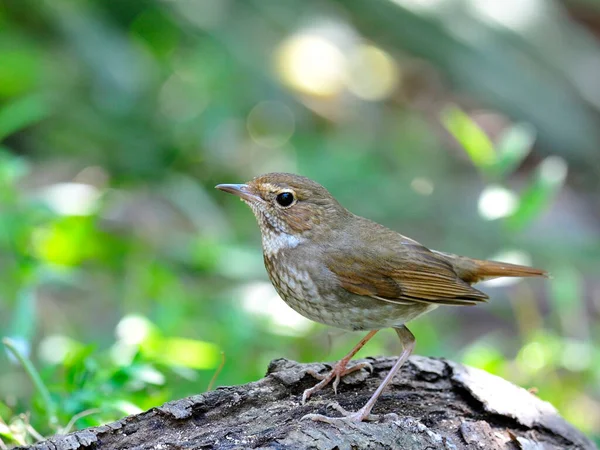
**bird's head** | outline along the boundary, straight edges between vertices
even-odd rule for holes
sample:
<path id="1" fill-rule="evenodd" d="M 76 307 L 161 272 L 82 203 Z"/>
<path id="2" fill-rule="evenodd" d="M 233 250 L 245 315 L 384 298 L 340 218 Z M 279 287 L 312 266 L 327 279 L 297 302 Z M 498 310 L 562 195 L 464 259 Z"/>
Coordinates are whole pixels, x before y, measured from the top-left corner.
<path id="1" fill-rule="evenodd" d="M 306 237 L 314 234 L 336 222 L 338 218 L 342 219 L 351 214 L 322 186 L 306 177 L 287 173 L 269 173 L 255 178 L 244 184 L 221 184 L 216 186 L 217 189 L 236 195 L 251 207 L 257 219 L 262 233 L 286 234 L 298 237 Z"/>

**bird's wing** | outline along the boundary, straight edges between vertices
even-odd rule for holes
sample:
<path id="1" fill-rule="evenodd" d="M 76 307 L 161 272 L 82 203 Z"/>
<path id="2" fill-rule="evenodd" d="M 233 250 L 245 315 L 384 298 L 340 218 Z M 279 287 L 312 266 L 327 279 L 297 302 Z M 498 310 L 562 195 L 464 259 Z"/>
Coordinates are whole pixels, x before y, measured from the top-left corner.
<path id="1" fill-rule="evenodd" d="M 403 243 L 391 251 L 379 254 L 368 248 L 347 248 L 339 252 L 333 251 L 327 254 L 327 268 L 334 273 L 343 288 L 354 294 L 368 296 L 394 303 L 424 303 L 454 305 L 471 305 L 487 300 L 488 296 L 470 285 L 458 277 L 450 263 L 420 244 L 413 241 Z"/>

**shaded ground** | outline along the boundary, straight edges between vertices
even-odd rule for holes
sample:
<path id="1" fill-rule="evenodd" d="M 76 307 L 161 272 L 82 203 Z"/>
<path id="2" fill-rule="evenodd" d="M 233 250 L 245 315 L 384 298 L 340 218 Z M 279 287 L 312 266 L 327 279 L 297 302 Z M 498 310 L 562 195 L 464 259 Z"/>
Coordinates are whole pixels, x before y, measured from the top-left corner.
<path id="1" fill-rule="evenodd" d="M 215 391 L 169 403 L 141 414 L 127 417 L 115 423 L 63 436 L 58 436 L 30 447 L 34 449 L 60 450 L 67 449 L 251 449 L 258 448 L 281 449 L 362 449 L 366 448 L 421 449 L 595 449 L 589 440 L 561 418 L 550 404 L 540 400 L 528 392 L 486 372 L 466 367 L 450 361 L 412 356 L 388 391 L 381 397 L 373 412 L 381 416 L 375 422 L 330 424 L 299 419 L 309 413 L 340 415 L 329 404 L 334 400 L 347 410 L 356 410 L 364 404 L 395 361 L 391 358 L 367 359 L 374 367 L 373 376 L 363 369 L 343 379 L 336 397 L 330 388 L 316 394 L 303 406 L 300 401 L 303 390 L 313 385 L 315 380 L 305 373 L 307 369 L 326 370 L 326 364 L 301 364 L 283 359 L 272 361 L 266 378 L 245 385 L 220 388 Z"/>

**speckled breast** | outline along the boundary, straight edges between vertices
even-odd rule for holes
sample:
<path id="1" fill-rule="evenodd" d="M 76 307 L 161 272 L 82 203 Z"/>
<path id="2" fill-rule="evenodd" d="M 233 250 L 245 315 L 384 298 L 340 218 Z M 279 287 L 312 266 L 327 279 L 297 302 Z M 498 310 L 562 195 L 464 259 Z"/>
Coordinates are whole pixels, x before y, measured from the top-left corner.
<path id="1" fill-rule="evenodd" d="M 334 326 L 338 326 L 327 313 L 327 307 L 316 286 L 307 272 L 298 268 L 296 264 L 290 263 L 289 258 L 283 258 L 278 254 L 267 256 L 265 253 L 264 260 L 266 269 L 272 283 L 281 298 L 293 309 L 300 314 L 314 321 Z"/>
<path id="2" fill-rule="evenodd" d="M 331 326 L 347 330 L 371 330 L 399 326 L 435 308 L 437 305 L 417 303 L 407 305 L 387 302 L 367 297 L 352 294 L 346 291 L 342 293 L 331 289 L 319 290 L 307 271 L 300 268 L 292 256 L 287 251 L 264 256 L 265 265 L 272 283 L 280 296 L 292 309 L 311 320 Z"/>

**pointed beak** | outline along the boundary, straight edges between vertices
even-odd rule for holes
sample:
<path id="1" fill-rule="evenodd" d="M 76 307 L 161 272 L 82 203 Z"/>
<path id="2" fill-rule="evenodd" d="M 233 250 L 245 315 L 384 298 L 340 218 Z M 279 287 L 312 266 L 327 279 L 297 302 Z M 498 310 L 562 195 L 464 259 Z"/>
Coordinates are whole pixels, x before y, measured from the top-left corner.
<path id="1" fill-rule="evenodd" d="M 262 199 L 252 192 L 248 185 L 244 184 L 220 184 L 214 187 L 220 190 L 237 196 L 244 200 L 252 202 L 257 201 Z"/>

